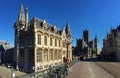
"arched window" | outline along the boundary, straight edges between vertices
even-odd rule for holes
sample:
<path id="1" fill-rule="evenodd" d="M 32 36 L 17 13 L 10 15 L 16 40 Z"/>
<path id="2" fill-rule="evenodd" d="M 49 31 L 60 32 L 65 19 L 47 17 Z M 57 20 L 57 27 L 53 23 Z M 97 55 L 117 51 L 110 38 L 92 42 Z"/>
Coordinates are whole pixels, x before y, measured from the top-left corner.
<path id="1" fill-rule="evenodd" d="M 19 62 L 24 62 L 25 57 L 24 52 L 25 54 L 24 49 L 21 49 L 19 53 L 20 55 L 19 60 L 21 61 Z"/>
<path id="2" fill-rule="evenodd" d="M 61 50 L 59 50 L 58 53 L 58 59 L 61 59 Z"/>
<path id="3" fill-rule="evenodd" d="M 38 48 L 37 51 L 37 62 L 42 62 L 42 49 Z"/>
<path id="4" fill-rule="evenodd" d="M 61 45 L 61 41 L 59 39 L 59 48 Z"/>
<path id="5" fill-rule="evenodd" d="M 41 45 L 41 36 L 42 35 L 38 34 L 38 45 Z"/>
<path id="6" fill-rule="evenodd" d="M 65 42 L 64 40 L 63 42 L 63 48 L 65 48 L 66 47 Z"/>
<path id="7" fill-rule="evenodd" d="M 20 58 L 23 59 L 24 59 L 24 49 L 21 49 L 20 52 Z"/>
<path id="8" fill-rule="evenodd" d="M 29 51 L 28 55 L 29 59 L 29 62 L 34 63 L 34 48 L 29 48 L 28 51 Z"/>
<path id="9" fill-rule="evenodd" d="M 44 62 L 48 61 L 48 50 L 46 48 L 44 51 Z"/>
<path id="10" fill-rule="evenodd" d="M 52 38 L 50 38 L 50 46 L 52 46 Z"/>
<path id="11" fill-rule="evenodd" d="M 20 47 L 23 47 L 25 43 L 24 37 L 21 36 L 20 39 Z"/>
<path id="12" fill-rule="evenodd" d="M 66 53 L 67 52 L 63 51 L 63 55 L 66 55 Z"/>
<path id="13" fill-rule="evenodd" d="M 57 48 L 57 39 L 55 39 L 55 45 Z"/>
<path id="14" fill-rule="evenodd" d="M 57 59 L 58 54 L 57 56 L 57 50 L 55 50 L 54 57 L 56 61 Z"/>
<path id="15" fill-rule="evenodd" d="M 47 36 L 44 36 L 44 44 L 47 45 Z"/>
<path id="16" fill-rule="evenodd" d="M 49 59 L 49 60 L 53 60 L 53 50 L 50 50 Z"/>

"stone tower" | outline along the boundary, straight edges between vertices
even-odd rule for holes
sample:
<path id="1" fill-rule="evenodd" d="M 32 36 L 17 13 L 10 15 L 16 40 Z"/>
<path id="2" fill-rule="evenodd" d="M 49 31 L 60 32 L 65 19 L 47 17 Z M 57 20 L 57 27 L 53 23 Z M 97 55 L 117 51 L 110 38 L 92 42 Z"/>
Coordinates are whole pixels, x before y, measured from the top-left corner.
<path id="1" fill-rule="evenodd" d="M 65 29 L 67 41 L 66 40 L 67 50 L 67 58 L 72 58 L 72 52 L 71 52 L 72 46 L 70 45 L 72 42 L 72 34 L 71 33 L 69 21 L 68 21 L 66 25 L 66 28 Z M 69 53 L 70 51 L 71 53 Z"/>
<path id="2" fill-rule="evenodd" d="M 19 40 L 20 36 L 20 30 L 22 30 L 26 28 L 27 26 L 28 28 L 28 8 L 26 11 L 26 19 L 25 17 L 23 4 L 21 4 L 20 11 L 18 18 L 19 19 L 15 22 L 14 26 L 15 34 L 15 38 L 14 47 L 15 45 L 14 52 L 14 65 L 16 69 L 18 69 L 18 65 L 19 61 L 18 63 L 19 59 L 19 53 L 20 49 L 19 51 L 20 42 L 20 38 Z"/>
<path id="3" fill-rule="evenodd" d="M 97 36 L 95 36 L 94 43 L 94 47 L 96 51 L 97 54 L 98 46 L 98 40 Z"/>
<path id="4" fill-rule="evenodd" d="M 84 41 L 88 44 L 90 40 L 90 34 L 89 30 L 85 29 L 83 32 Z"/>

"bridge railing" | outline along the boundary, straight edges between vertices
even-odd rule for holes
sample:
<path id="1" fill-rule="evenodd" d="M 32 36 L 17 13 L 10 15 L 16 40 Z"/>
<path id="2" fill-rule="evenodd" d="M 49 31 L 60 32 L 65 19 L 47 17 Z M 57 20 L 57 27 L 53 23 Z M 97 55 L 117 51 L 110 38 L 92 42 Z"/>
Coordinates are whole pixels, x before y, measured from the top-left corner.
<path id="1" fill-rule="evenodd" d="M 16 77 L 14 78 L 65 78 L 68 73 L 67 69 L 66 64 L 62 64 L 62 65 L 51 67 L 51 65 L 48 69 L 37 72 L 31 73 L 32 74 L 27 74 L 22 76 Z"/>

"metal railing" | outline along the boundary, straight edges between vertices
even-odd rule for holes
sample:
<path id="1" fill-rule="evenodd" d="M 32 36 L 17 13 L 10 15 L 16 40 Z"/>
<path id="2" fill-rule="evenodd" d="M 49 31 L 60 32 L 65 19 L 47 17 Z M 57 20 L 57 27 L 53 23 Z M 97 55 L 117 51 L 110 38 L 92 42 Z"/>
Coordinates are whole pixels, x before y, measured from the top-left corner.
<path id="1" fill-rule="evenodd" d="M 57 66 L 51 67 L 51 65 L 48 69 L 37 72 L 31 73 L 32 74 L 27 74 L 22 76 L 16 77 L 14 78 L 65 78 L 68 73 L 67 68 L 65 62 L 64 64 Z"/>

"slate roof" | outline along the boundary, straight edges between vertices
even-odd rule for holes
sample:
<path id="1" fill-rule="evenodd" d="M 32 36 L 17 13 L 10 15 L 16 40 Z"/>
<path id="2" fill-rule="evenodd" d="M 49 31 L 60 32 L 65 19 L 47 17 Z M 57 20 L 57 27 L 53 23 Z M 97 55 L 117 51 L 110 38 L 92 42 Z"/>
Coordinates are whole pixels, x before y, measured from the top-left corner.
<path id="1" fill-rule="evenodd" d="M 2 45 L 4 49 L 5 50 L 9 50 L 7 49 L 13 48 L 13 46 L 7 45 Z"/>
<path id="2" fill-rule="evenodd" d="M 1 41 L 0 39 L 0 45 L 5 45 L 6 43 L 6 41 Z"/>
<path id="3" fill-rule="evenodd" d="M 0 41 L 0 51 L 6 51 L 6 50 L 14 47 L 15 46 L 6 45 L 6 41 Z"/>
<path id="4" fill-rule="evenodd" d="M 36 23 L 37 28 L 43 27 L 42 26 L 43 23 L 45 21 L 36 17 L 33 17 L 31 21 L 29 22 L 35 21 Z M 47 27 L 46 25 L 46 30 L 50 30 L 50 31 L 54 32 L 54 27 L 56 26 L 51 24 L 47 22 L 46 21 Z M 57 27 L 56 30 L 57 30 L 57 34 L 61 34 L 61 29 L 60 31 Z"/>

